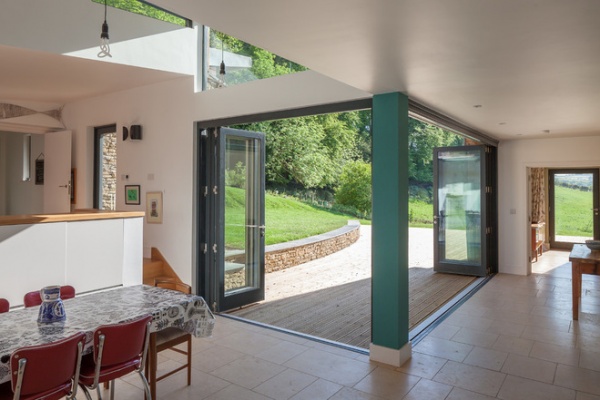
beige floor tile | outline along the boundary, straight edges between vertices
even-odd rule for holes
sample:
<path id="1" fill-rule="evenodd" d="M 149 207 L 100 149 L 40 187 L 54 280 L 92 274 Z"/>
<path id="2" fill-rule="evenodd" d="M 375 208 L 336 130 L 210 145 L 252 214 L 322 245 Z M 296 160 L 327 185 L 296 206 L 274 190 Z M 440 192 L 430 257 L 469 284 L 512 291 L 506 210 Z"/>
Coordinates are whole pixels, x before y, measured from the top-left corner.
<path id="1" fill-rule="evenodd" d="M 269 349 L 281 343 L 282 340 L 256 332 L 244 331 L 246 332 L 239 332 L 228 336 L 219 341 L 219 345 L 250 355 L 256 355 L 256 354 Z"/>
<path id="2" fill-rule="evenodd" d="M 487 332 L 500 335 L 519 337 L 525 329 L 526 325 L 524 324 L 514 322 L 510 323 L 503 321 L 497 321 L 495 320 L 490 326 L 487 330 Z"/>
<path id="3" fill-rule="evenodd" d="M 414 352 L 417 352 L 430 355 L 436 357 L 460 362 L 464 360 L 473 347 L 473 346 L 468 345 L 452 341 L 442 339 L 427 337 L 418 343 L 413 349 Z"/>
<path id="4" fill-rule="evenodd" d="M 211 374 L 239 386 L 251 389 L 284 371 L 286 368 L 280 365 L 250 356 L 245 356 L 211 372 Z"/>
<path id="5" fill-rule="evenodd" d="M 187 376 L 185 372 L 180 372 L 163 380 L 157 382 L 157 400 L 163 399 L 170 400 L 182 400 L 203 399 L 221 390 L 230 385 L 230 383 L 217 377 L 211 375 L 197 370 L 192 370 L 192 384 L 187 387 Z"/>
<path id="6" fill-rule="evenodd" d="M 537 359 L 515 354 L 510 354 L 502 367 L 501 372 L 512 375 L 547 383 L 552 383 L 554 379 L 557 364 L 552 362 Z"/>
<path id="7" fill-rule="evenodd" d="M 496 342 L 492 345 L 492 349 L 499 351 L 515 354 L 528 355 L 532 348 L 535 341 L 529 339 L 517 338 L 518 337 L 500 335 Z"/>
<path id="8" fill-rule="evenodd" d="M 421 400 L 425 399 L 430 400 L 444 400 L 451 391 L 453 387 L 451 386 L 436 382 L 426 379 L 421 379 L 410 391 L 402 400 Z"/>
<path id="9" fill-rule="evenodd" d="M 448 396 L 445 400 L 492 400 L 497 398 L 484 395 L 456 387 L 454 387 Z"/>
<path id="10" fill-rule="evenodd" d="M 309 348 L 303 345 L 297 344 L 290 342 L 281 342 L 276 345 L 272 347 L 262 351 L 256 354 L 256 357 L 269 361 L 280 364 L 282 364 L 294 357 L 309 349 Z"/>
<path id="11" fill-rule="evenodd" d="M 290 369 L 288 369 L 254 388 L 253 391 L 257 392 L 276 400 L 286 400 L 298 393 L 317 380 L 314 376 Z"/>
<path id="12" fill-rule="evenodd" d="M 449 385 L 455 386 L 478 393 L 490 396 L 496 396 L 505 378 L 505 374 L 471 366 L 459 363 L 453 361 L 449 361 L 432 380 Z"/>
<path id="13" fill-rule="evenodd" d="M 310 349 L 286 362 L 284 366 L 334 382 L 342 385 L 353 386 L 370 373 L 375 367 L 374 365 L 338 355 L 314 349 Z"/>
<path id="14" fill-rule="evenodd" d="M 451 315 L 448 319 L 444 321 L 444 324 L 447 324 L 464 328 L 470 328 L 475 330 L 484 331 L 492 324 L 493 320 L 488 318 L 482 317 L 474 316 L 467 314 L 456 313 Z"/>
<path id="15" fill-rule="evenodd" d="M 404 373 L 429 379 L 433 378 L 447 361 L 447 359 L 440 358 L 416 352 L 413 352 L 411 359 L 396 370 Z"/>
<path id="16" fill-rule="evenodd" d="M 354 388 L 366 393 L 385 398 L 401 398 L 405 395 L 419 382 L 420 378 L 415 376 L 410 375 L 391 369 L 382 367 L 378 367 L 358 383 L 354 387 Z"/>
<path id="17" fill-rule="evenodd" d="M 452 336 L 458 332 L 462 328 L 448 324 L 441 324 L 428 334 L 428 337 L 433 337 L 447 340 L 452 338 Z"/>
<path id="18" fill-rule="evenodd" d="M 540 342 L 535 342 L 529 355 L 531 357 L 553 362 L 576 366 L 579 364 L 580 352 L 579 348 L 574 347 L 562 346 Z"/>
<path id="19" fill-rule="evenodd" d="M 450 339 L 453 341 L 474 346 L 486 347 L 490 347 L 498 339 L 498 335 L 493 333 L 485 332 L 474 330 L 467 328 L 462 328 Z"/>
<path id="20" fill-rule="evenodd" d="M 208 397 L 206 400 L 234 400 L 238 399 L 249 400 L 272 400 L 267 397 L 258 393 L 252 391 L 246 388 L 235 385 L 229 385 L 229 386 L 218 392 Z"/>
<path id="21" fill-rule="evenodd" d="M 213 347 L 204 350 L 204 351 L 194 354 L 192 358 L 192 368 L 206 372 L 210 372 L 238 359 L 245 357 L 244 353 L 225 347 L 217 345 L 213 345 Z"/>
<path id="22" fill-rule="evenodd" d="M 600 371 L 600 352 L 582 351 L 580 360 L 579 367 L 588 369 L 596 371 Z"/>
<path id="23" fill-rule="evenodd" d="M 537 341 L 549 343 L 564 346 L 576 346 L 577 342 L 577 337 L 574 333 L 543 328 L 535 326 L 528 326 L 526 328 L 521 336 L 522 338 L 531 339 Z"/>
<path id="24" fill-rule="evenodd" d="M 585 393 L 579 392 L 577 392 L 576 400 L 600 400 L 600 396 L 593 395 Z"/>
<path id="25" fill-rule="evenodd" d="M 509 375 L 502 386 L 497 398 L 511 400 L 575 400 L 576 391 L 536 381 Z"/>
<path id="26" fill-rule="evenodd" d="M 344 387 L 329 399 L 334 400 L 384 400 L 380 397 L 375 395 L 365 393 L 359 390 L 348 387 Z"/>
<path id="27" fill-rule="evenodd" d="M 475 347 L 469 354 L 464 361 L 465 364 L 467 364 L 492 370 L 496 371 L 500 371 L 502 367 L 508 356 L 508 353 L 479 347 Z"/>
<path id="28" fill-rule="evenodd" d="M 307 400 L 324 399 L 328 399 L 341 389 L 343 388 L 343 386 L 332 382 L 321 379 L 318 379 L 310 385 L 291 398 L 290 400 Z"/>
<path id="29" fill-rule="evenodd" d="M 557 385 L 577 390 L 582 392 L 596 395 L 600 395 L 600 372 L 592 371 L 587 369 L 559 364 L 558 366 L 554 383 Z"/>

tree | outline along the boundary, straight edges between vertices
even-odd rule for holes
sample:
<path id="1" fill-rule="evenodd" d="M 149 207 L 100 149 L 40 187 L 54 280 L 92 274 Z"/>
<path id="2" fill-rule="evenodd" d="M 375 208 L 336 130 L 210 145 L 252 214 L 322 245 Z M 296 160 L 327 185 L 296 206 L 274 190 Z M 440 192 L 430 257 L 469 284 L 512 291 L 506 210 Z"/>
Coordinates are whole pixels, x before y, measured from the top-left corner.
<path id="1" fill-rule="evenodd" d="M 367 214 L 371 213 L 372 199 L 371 165 L 362 161 L 354 161 L 345 166 L 339 180 L 340 184 L 335 194 L 336 203 L 353 207 L 363 213 Z"/>

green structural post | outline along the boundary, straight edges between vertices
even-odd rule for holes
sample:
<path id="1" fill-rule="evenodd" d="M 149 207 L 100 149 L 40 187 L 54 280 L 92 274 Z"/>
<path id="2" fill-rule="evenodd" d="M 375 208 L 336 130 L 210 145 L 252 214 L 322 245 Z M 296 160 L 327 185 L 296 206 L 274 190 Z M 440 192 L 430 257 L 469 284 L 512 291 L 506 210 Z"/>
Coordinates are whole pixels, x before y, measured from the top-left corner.
<path id="1" fill-rule="evenodd" d="M 410 357 L 410 345 L 408 341 L 409 312 L 408 307 L 408 171 L 408 97 L 400 93 L 388 93 L 374 96 L 373 105 L 372 183 L 373 193 L 372 220 L 372 334 L 371 359 L 394 365 L 400 365 Z"/>

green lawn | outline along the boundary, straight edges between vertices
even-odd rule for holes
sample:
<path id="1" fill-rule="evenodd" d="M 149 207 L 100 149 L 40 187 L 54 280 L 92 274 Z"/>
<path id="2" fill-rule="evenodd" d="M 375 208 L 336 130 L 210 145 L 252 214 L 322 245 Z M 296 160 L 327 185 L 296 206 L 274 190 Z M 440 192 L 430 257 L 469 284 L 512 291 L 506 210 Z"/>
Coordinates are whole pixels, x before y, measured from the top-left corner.
<path id="1" fill-rule="evenodd" d="M 312 206 L 292 198 L 276 196 L 265 194 L 266 219 L 266 245 L 280 243 L 307 237 L 327 232 L 342 227 L 351 219 L 357 219 L 356 217 L 335 212 Z M 245 199 L 243 190 L 238 188 L 226 187 L 226 248 L 233 249 L 243 248 L 244 240 Z M 432 227 L 432 215 L 433 205 L 420 201 L 411 201 L 409 207 L 410 217 L 410 227 Z M 368 220 L 360 220 L 360 224 L 367 225 L 372 222 Z"/>
<path id="2" fill-rule="evenodd" d="M 311 206 L 294 199 L 265 194 L 266 219 L 266 245 L 280 243 L 324 233 L 347 225 L 349 219 L 358 219 L 351 216 L 326 211 L 317 207 Z M 244 220 L 245 216 L 244 199 L 244 190 L 227 186 L 226 191 L 226 248 L 242 248 L 244 241 Z"/>
<path id="3" fill-rule="evenodd" d="M 555 185 L 555 234 L 562 236 L 570 236 L 593 237 L 592 229 L 593 225 L 593 194 L 591 191 L 587 192 Z"/>

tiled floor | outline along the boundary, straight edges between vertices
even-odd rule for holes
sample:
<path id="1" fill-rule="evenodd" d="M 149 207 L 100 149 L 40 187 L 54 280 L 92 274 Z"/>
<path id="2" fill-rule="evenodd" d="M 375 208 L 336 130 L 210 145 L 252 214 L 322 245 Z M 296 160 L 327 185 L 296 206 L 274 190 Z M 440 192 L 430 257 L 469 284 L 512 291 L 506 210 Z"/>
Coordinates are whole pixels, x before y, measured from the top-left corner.
<path id="1" fill-rule="evenodd" d="M 553 268 L 551 264 L 564 263 L 565 254 L 554 255 L 547 253 L 533 267 L 546 272 L 529 276 L 498 275 L 413 348 L 413 358 L 400 368 L 392 368 L 370 362 L 368 356 L 218 316 L 213 338 L 194 340 L 193 384 L 189 387 L 184 386 L 184 374 L 179 374 L 159 383 L 158 399 L 310 399 L 394 399 L 457 400 L 502 399 L 551 400 L 555 399 L 600 400 L 600 280 L 595 277 L 585 277 L 581 319 L 578 323 L 571 320 L 571 297 L 570 268 Z M 117 399 L 142 398 L 141 385 L 137 377 L 131 376 L 117 383 Z M 177 363 L 180 357 L 174 353 L 162 357 L 162 368 Z"/>

